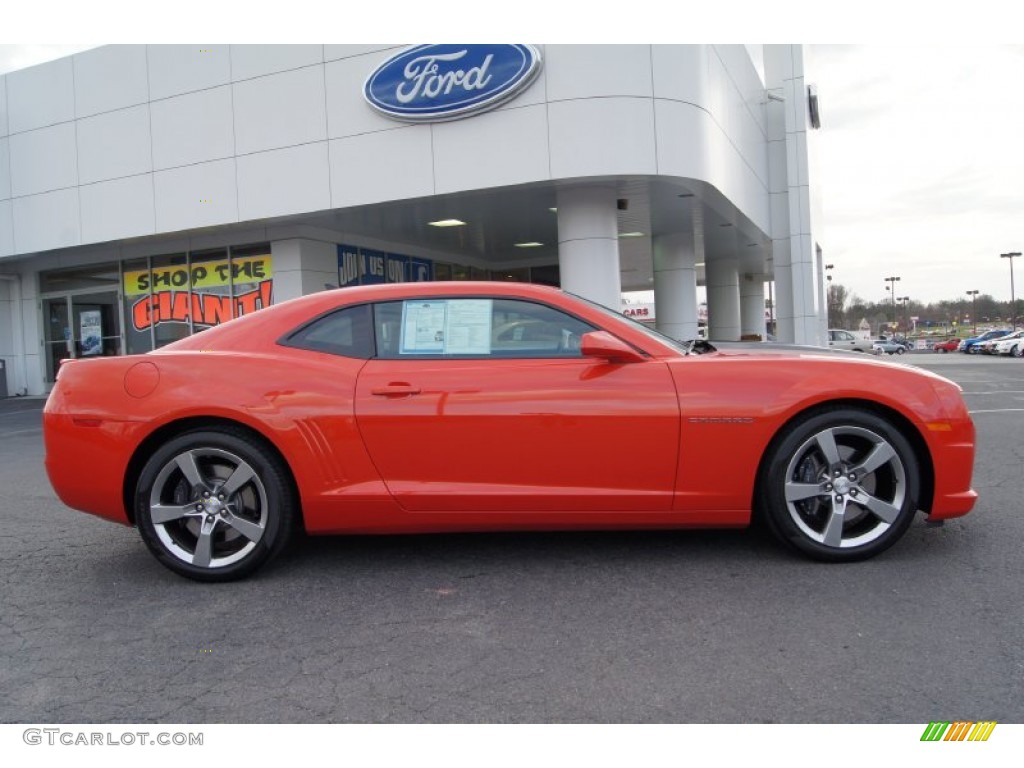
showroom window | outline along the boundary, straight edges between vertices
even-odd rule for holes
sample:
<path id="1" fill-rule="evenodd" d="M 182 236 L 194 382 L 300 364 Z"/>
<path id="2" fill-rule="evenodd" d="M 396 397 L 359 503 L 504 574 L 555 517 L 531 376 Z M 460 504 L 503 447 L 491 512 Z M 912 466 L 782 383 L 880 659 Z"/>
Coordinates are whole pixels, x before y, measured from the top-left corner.
<path id="1" fill-rule="evenodd" d="M 60 359 L 144 353 L 230 319 L 273 304 L 273 279 L 270 244 L 256 244 L 170 254 L 41 272 L 39 276 L 47 381 L 53 382 Z"/>
<path id="2" fill-rule="evenodd" d="M 127 347 L 130 353 L 145 352 L 240 316 L 271 305 L 273 300 L 273 276 L 269 243 L 164 255 L 124 262 L 124 296 Z"/>

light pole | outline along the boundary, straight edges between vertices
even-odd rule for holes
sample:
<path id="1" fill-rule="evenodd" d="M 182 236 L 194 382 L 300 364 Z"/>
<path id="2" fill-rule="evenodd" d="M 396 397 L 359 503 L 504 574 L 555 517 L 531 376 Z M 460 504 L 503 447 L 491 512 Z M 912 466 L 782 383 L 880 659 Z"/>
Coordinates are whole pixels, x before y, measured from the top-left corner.
<path id="1" fill-rule="evenodd" d="M 825 266 L 827 286 L 826 287 L 826 301 L 827 323 L 828 327 L 833 327 L 831 319 L 832 309 L 832 300 L 831 283 L 833 278 L 830 272 L 835 266 L 832 264 L 826 264 Z M 836 326 L 838 328 L 838 320 Z"/>
<path id="2" fill-rule="evenodd" d="M 973 335 L 977 337 L 977 327 L 976 304 L 976 297 L 980 290 L 967 290 L 966 294 L 972 296 L 972 313 Z"/>
<path id="3" fill-rule="evenodd" d="M 904 313 L 904 324 L 909 331 L 909 321 L 907 317 L 907 305 L 910 300 L 910 296 L 902 296 L 898 298 L 898 299 L 902 305 Z"/>
<path id="4" fill-rule="evenodd" d="M 895 282 L 902 279 L 898 276 L 889 276 L 883 280 L 892 284 L 891 288 L 891 292 L 893 308 L 893 322 L 897 323 L 896 306 Z"/>
<path id="5" fill-rule="evenodd" d="M 1011 252 L 1000 254 L 1000 257 L 1009 259 L 1010 266 L 1011 286 L 1011 292 L 1010 315 L 1011 325 L 1015 330 L 1016 326 L 1016 317 L 1015 296 L 1014 285 L 1013 262 L 1014 258 L 1021 256 L 1021 252 Z"/>

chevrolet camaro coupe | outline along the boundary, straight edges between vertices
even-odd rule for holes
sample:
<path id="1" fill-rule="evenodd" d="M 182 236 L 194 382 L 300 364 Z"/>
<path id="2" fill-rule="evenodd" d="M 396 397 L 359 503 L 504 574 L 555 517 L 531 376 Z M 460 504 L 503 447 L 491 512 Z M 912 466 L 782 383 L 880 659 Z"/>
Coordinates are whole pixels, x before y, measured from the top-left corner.
<path id="1" fill-rule="evenodd" d="M 66 361 L 43 412 L 47 471 L 59 498 L 72 507 L 137 529 L 159 562 L 181 575 L 201 581 L 224 581 L 249 575 L 279 552 L 299 525 L 311 534 L 468 531 L 741 527 L 759 515 L 779 540 L 818 561 L 853 561 L 878 554 L 900 539 L 919 510 L 936 522 L 969 513 L 977 497 L 971 486 L 975 431 L 957 385 L 932 373 L 851 353 L 806 347 L 677 343 L 615 312 L 552 288 L 520 284 L 459 282 L 374 285 L 322 292 L 275 305 L 142 355 Z"/>

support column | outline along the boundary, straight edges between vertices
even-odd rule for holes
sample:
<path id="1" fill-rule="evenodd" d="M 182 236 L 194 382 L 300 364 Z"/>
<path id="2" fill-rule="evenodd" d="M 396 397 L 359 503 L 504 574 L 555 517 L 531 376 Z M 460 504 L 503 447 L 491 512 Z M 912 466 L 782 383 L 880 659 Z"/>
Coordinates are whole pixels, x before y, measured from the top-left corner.
<path id="1" fill-rule="evenodd" d="M 740 292 L 736 259 L 708 257 L 705 265 L 708 312 L 708 336 L 709 340 L 739 341 L 741 329 L 740 316 Z"/>
<path id="2" fill-rule="evenodd" d="M 272 264 L 274 279 L 273 295 L 275 304 L 290 299 L 324 290 L 330 287 L 337 287 L 339 281 L 337 248 L 335 244 L 321 241 L 301 238 L 273 241 L 271 245 Z"/>
<path id="3" fill-rule="evenodd" d="M 617 219 L 617 205 L 615 188 L 609 187 L 581 187 L 570 189 L 560 189 L 557 195 L 560 281 L 563 289 L 601 304 L 617 312 L 621 311 L 621 285 Z"/>
<path id="4" fill-rule="evenodd" d="M 824 345 L 828 343 L 828 333 L 829 315 L 827 283 L 825 273 L 825 268 L 822 249 L 816 245 L 815 250 L 815 283 L 818 289 L 818 297 L 817 306 L 819 343 Z"/>
<path id="5" fill-rule="evenodd" d="M 744 273 L 739 281 L 741 328 L 741 337 L 757 335 L 762 341 L 766 335 L 765 312 L 765 296 L 763 275 L 754 273 Z"/>
<path id="6" fill-rule="evenodd" d="M 662 333 L 678 340 L 696 339 L 698 334 L 698 313 L 696 267 L 697 255 L 693 236 L 685 232 L 657 237 L 653 243 L 653 259 L 656 327 Z"/>

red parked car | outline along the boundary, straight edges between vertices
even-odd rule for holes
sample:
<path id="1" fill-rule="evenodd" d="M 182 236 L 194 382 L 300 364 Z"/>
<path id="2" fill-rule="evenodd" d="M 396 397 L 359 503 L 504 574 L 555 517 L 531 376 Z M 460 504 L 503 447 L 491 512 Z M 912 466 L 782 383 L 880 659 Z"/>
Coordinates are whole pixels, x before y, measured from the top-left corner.
<path id="1" fill-rule="evenodd" d="M 936 521 L 967 514 L 977 498 L 971 486 L 975 431 L 957 385 L 931 373 L 841 352 L 754 344 L 720 351 L 703 343 L 677 343 L 613 311 L 553 289 L 519 283 L 395 283 L 330 291 L 295 299 L 237 319 L 144 355 L 73 360 L 62 366 L 44 412 L 46 465 L 53 487 L 67 505 L 139 529 L 146 544 L 163 565 L 194 580 L 221 581 L 248 575 L 281 550 L 295 527 L 315 534 L 454 531 L 724 527 L 746 526 L 759 513 L 781 541 L 821 561 L 850 561 L 877 555 L 901 538 L 919 509 Z"/>
<path id="2" fill-rule="evenodd" d="M 934 344 L 933 351 L 937 353 L 948 353 L 957 351 L 961 340 L 958 338 L 955 338 Z"/>

